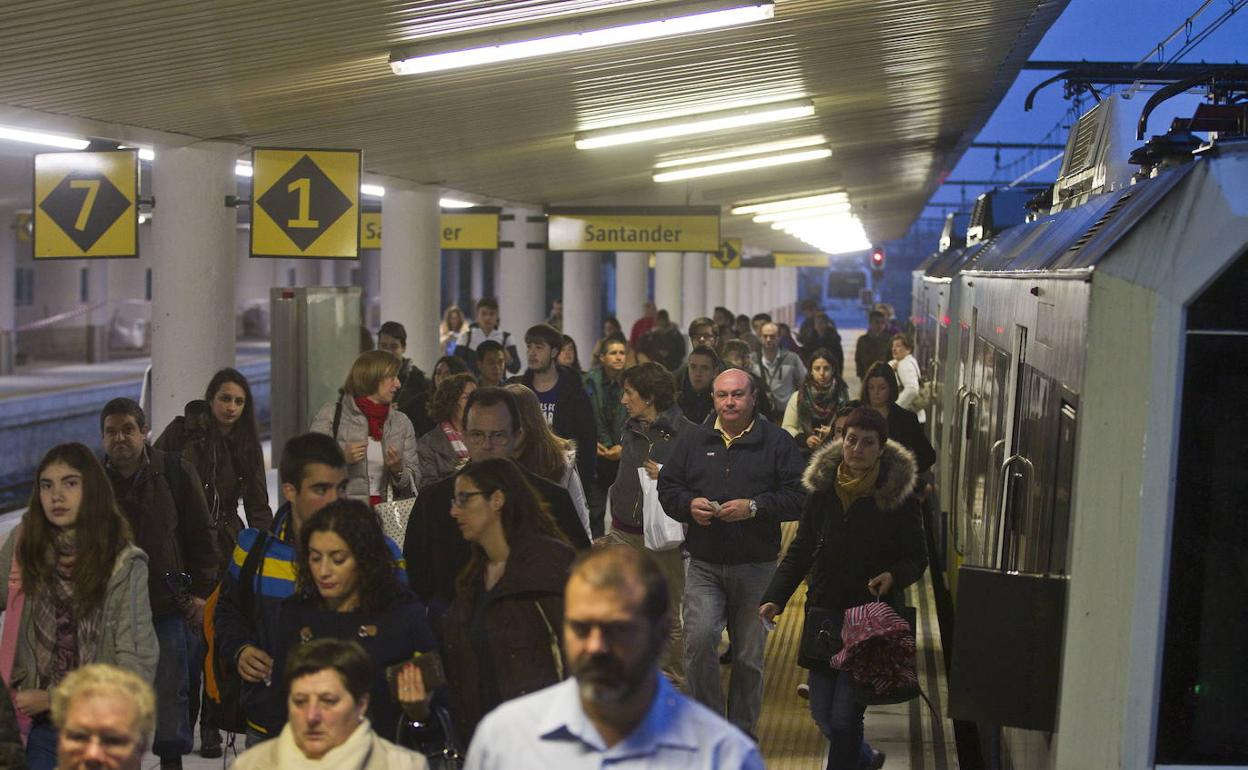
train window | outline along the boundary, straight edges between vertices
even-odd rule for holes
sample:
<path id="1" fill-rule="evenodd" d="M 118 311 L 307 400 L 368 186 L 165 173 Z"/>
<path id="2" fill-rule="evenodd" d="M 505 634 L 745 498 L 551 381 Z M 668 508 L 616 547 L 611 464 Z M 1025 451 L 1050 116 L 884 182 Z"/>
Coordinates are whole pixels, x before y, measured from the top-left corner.
<path id="1" fill-rule="evenodd" d="M 1052 489 L 1052 513 L 1051 536 L 1048 552 L 1048 565 L 1046 570 L 1047 574 L 1066 575 L 1068 559 L 1068 537 L 1073 489 L 1074 456 L 1077 421 L 1077 407 L 1063 399 L 1061 403 L 1057 441 L 1057 452 L 1054 461 L 1054 481 Z"/>
<path id="2" fill-rule="evenodd" d="M 1179 764 L 1248 764 L 1248 659 L 1243 650 L 1248 642 L 1248 517 L 1243 513 L 1248 494 L 1248 444 L 1248 417 L 1239 406 L 1248 390 L 1248 376 L 1242 367 L 1228 364 L 1248 359 L 1248 333 L 1231 330 L 1198 331 L 1188 333 L 1181 412 L 1157 746 L 1157 762 Z"/>

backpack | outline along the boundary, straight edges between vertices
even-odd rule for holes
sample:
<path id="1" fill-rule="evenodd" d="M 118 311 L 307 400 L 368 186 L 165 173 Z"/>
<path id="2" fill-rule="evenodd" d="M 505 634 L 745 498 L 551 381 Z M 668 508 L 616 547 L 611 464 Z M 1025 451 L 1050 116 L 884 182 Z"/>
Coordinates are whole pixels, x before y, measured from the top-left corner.
<path id="1" fill-rule="evenodd" d="M 219 729 L 234 733 L 246 733 L 247 723 L 241 704 L 242 680 L 235 667 L 234 662 L 226 660 L 219 654 L 215 613 L 219 603 L 222 584 L 218 584 L 205 603 L 203 631 L 207 647 L 203 665 L 204 706 Z M 269 539 L 269 534 L 261 531 L 249 550 L 240 571 L 238 585 L 240 607 L 245 618 L 253 617 L 255 592 L 254 579 L 262 561 Z"/>

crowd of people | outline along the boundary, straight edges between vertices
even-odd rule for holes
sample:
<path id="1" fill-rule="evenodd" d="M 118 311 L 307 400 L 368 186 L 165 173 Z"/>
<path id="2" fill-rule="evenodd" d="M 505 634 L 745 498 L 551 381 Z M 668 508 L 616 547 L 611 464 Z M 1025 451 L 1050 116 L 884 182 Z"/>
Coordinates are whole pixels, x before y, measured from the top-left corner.
<path id="1" fill-rule="evenodd" d="M 932 491 L 929 471 L 936 457 L 911 406 L 922 384 L 910 337 L 891 327 L 886 307 L 872 309 L 854 356 L 862 391 L 852 400 L 837 326 L 811 302 L 797 333 L 763 313 L 749 318 L 721 307 L 681 329 L 651 303 L 627 335 L 612 317 L 585 362 L 553 317 L 525 331 L 523 358 L 512 334 L 502 329 L 496 300 L 478 300 L 471 323 L 457 306 L 446 309 L 430 376 L 408 357 L 405 327 L 387 321 L 304 433 L 276 451 L 281 504 L 272 509 L 250 384 L 228 367 L 153 442 L 143 408 L 130 399 L 113 399 L 99 413 L 103 461 L 83 443 L 54 446 L 39 464 L 29 508 L 0 551 L 4 632 L 0 644 L 0 765 L 31 768 L 132 767 L 150 750 L 165 768 L 180 767 L 198 722 L 202 756 L 222 757 L 222 734 L 243 736 L 235 767 L 438 768 L 589 767 L 611 758 L 658 766 L 762 767 L 757 741 L 767 631 L 803 579 L 810 584 L 808 604 L 836 612 L 877 598 L 893 604 L 927 567 L 919 502 Z M 847 675 L 818 660 L 806 661 L 811 715 L 831 745 L 828 768 L 881 767 L 885 758 L 863 739 L 863 711 Z M 799 521 L 793 545 L 781 553 L 781 522 Z M 725 696 L 720 665 L 731 667 Z"/>

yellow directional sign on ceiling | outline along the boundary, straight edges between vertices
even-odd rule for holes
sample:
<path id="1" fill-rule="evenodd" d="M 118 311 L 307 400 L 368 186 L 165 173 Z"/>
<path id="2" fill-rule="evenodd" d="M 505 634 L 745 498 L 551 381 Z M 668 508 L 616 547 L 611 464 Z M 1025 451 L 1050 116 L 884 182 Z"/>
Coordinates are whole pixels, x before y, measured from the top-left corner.
<path id="1" fill-rule="evenodd" d="M 35 155 L 34 234 L 33 256 L 38 259 L 65 258 L 132 258 L 138 256 L 138 150 L 111 150 L 95 152 L 42 153 Z"/>
<path id="2" fill-rule="evenodd" d="M 499 248 L 499 209 L 492 207 L 482 207 L 478 209 L 466 209 L 453 212 L 443 212 L 440 216 L 440 249 L 477 250 L 495 250 Z M 363 212 L 361 219 L 360 248 L 381 249 L 382 225 L 382 212 Z"/>
<path id="3" fill-rule="evenodd" d="M 741 265 L 742 241 L 738 239 L 727 239 L 722 242 L 719 251 L 710 254 L 710 267 L 716 269 L 739 269 Z"/>
<path id="4" fill-rule="evenodd" d="M 720 212 L 718 207 L 558 207 L 547 209 L 548 233 L 548 248 L 553 251 L 714 252 L 719 249 Z"/>
<path id="5" fill-rule="evenodd" d="M 829 263 L 828 255 L 823 253 L 787 252 L 774 252 L 775 266 L 780 267 L 827 267 Z"/>
<path id="6" fill-rule="evenodd" d="M 317 150 L 258 148 L 253 151 L 251 257 L 294 257 L 354 259 L 359 258 L 361 153 L 357 150 Z"/>

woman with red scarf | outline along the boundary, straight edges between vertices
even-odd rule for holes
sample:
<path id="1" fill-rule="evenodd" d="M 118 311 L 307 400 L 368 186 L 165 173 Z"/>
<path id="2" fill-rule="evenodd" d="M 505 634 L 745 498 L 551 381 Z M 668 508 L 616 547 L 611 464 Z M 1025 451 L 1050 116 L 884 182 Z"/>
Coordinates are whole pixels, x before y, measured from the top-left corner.
<path id="1" fill-rule="evenodd" d="M 400 387 L 398 375 L 400 360 L 386 351 L 372 350 L 363 353 L 355 360 L 337 399 L 323 406 L 312 423 L 310 430 L 332 436 L 338 441 L 348 464 L 347 496 L 375 505 L 386 498 L 388 489 L 397 498 L 414 496 L 420 481 L 416 439 L 410 419 L 392 405 Z"/>

